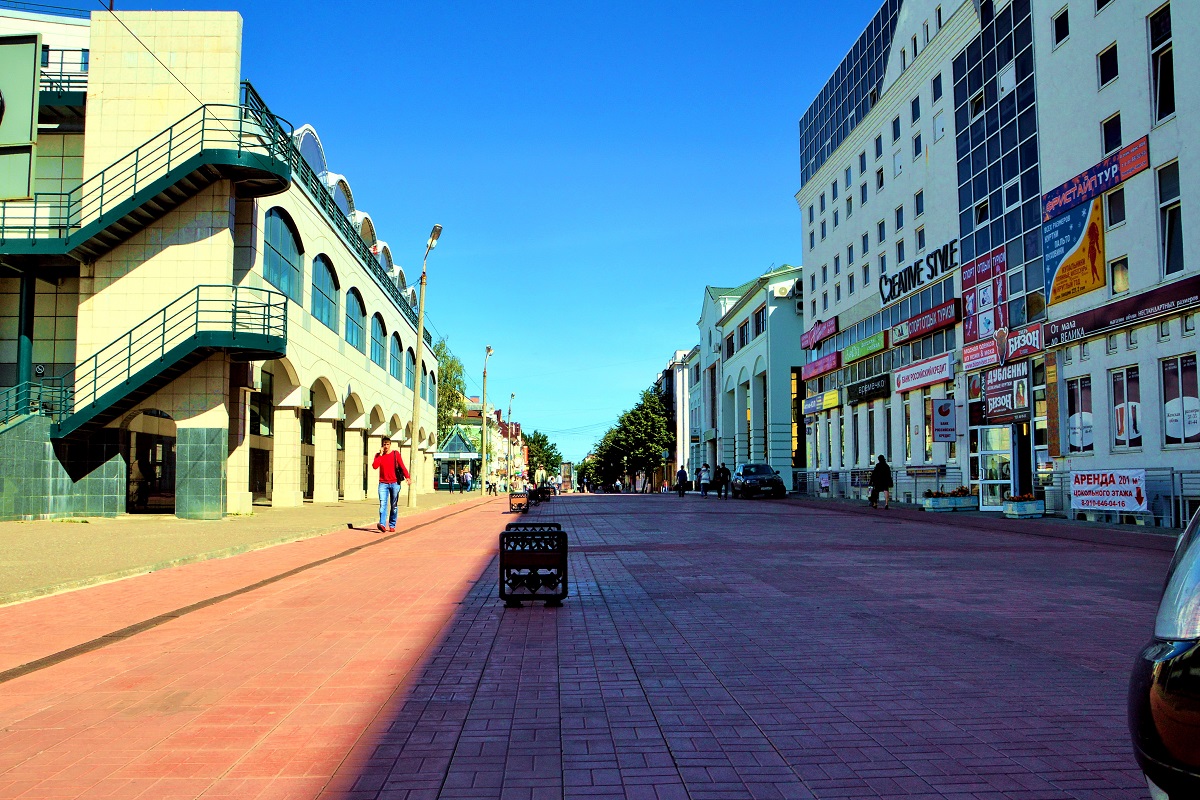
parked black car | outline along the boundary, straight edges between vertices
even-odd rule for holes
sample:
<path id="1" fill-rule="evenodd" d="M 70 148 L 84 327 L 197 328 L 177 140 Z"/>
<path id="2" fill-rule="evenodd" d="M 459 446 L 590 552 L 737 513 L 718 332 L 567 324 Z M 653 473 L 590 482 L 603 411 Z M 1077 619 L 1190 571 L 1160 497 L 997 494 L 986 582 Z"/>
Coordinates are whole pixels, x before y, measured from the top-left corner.
<path id="1" fill-rule="evenodd" d="M 1176 800 L 1200 798 L 1200 512 L 1196 513 L 1177 543 L 1156 618 L 1153 640 L 1143 649 L 1136 662 L 1130 682 L 1128 705 L 1129 724 L 1136 757 L 1146 777 L 1153 800 Z"/>
<path id="2" fill-rule="evenodd" d="M 786 497 L 786 489 L 782 478 L 779 473 L 767 464 L 738 464 L 732 476 L 730 491 L 733 498 L 749 497 L 759 493 L 775 497 Z"/>

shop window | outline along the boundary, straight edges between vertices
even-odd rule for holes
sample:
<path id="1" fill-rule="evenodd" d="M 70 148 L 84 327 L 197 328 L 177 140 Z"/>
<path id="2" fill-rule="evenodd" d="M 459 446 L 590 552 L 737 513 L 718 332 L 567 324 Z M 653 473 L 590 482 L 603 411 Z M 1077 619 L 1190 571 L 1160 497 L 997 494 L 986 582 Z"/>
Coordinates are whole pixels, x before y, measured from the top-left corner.
<path id="1" fill-rule="evenodd" d="M 1069 37 L 1070 31 L 1068 8 L 1064 8 L 1052 18 L 1052 29 L 1053 43 L 1054 47 L 1058 47 Z"/>
<path id="2" fill-rule="evenodd" d="M 1117 449 L 1138 448 L 1142 446 L 1142 410 L 1140 402 L 1140 388 L 1139 371 L 1137 366 L 1131 366 L 1126 368 L 1110 371 L 1111 401 L 1110 427 L 1112 434 L 1112 448 Z"/>
<path id="3" fill-rule="evenodd" d="M 1170 7 L 1169 3 L 1149 17 L 1151 56 L 1151 95 L 1155 123 L 1161 122 L 1174 114 L 1176 107 L 1175 103 L 1172 34 Z"/>
<path id="4" fill-rule="evenodd" d="M 1161 249 L 1164 274 L 1169 275 L 1184 270 L 1183 232 L 1182 227 L 1178 161 L 1157 169 L 1158 184 Z"/>
<path id="5" fill-rule="evenodd" d="M 1093 453 L 1093 443 L 1092 392 L 1090 375 L 1067 380 L 1068 444 L 1069 453 Z"/>
<path id="6" fill-rule="evenodd" d="M 1111 228 L 1110 229 L 1124 223 L 1126 218 L 1124 187 L 1119 187 L 1105 194 L 1107 228 Z"/>
<path id="7" fill-rule="evenodd" d="M 1115 43 L 1100 53 L 1097 57 L 1099 84 L 1101 88 L 1115 80 L 1119 75 L 1118 50 Z"/>
<path id="8" fill-rule="evenodd" d="M 1161 360 L 1164 436 L 1164 445 L 1200 444 L 1200 392 L 1197 379 L 1197 357 L 1194 352 Z"/>
<path id="9" fill-rule="evenodd" d="M 1119 150 L 1122 144 L 1121 115 L 1117 113 L 1102 122 L 1102 133 L 1103 155 L 1107 156 Z"/>

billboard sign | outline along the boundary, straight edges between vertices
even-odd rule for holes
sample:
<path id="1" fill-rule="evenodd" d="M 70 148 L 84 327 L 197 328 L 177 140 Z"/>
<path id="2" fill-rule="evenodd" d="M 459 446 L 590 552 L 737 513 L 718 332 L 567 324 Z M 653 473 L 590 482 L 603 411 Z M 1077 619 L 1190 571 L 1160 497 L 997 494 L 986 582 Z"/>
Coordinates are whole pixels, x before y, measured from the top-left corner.
<path id="1" fill-rule="evenodd" d="M 801 344 L 804 349 L 813 349 L 822 341 L 838 332 L 838 321 L 836 316 L 828 320 L 815 322 L 813 326 L 806 332 L 802 335 Z"/>
<path id="2" fill-rule="evenodd" d="M 846 385 L 847 403 L 854 404 L 871 400 L 889 397 L 891 393 L 891 377 L 888 372 L 865 380 Z"/>
<path id="3" fill-rule="evenodd" d="M 881 351 L 887 347 L 887 331 L 882 331 L 845 347 L 842 352 L 843 356 L 843 363 L 848 364 Z"/>
<path id="4" fill-rule="evenodd" d="M 933 384 L 952 380 L 954 376 L 954 360 L 951 352 L 943 355 L 915 363 L 895 371 L 895 388 L 897 392 L 903 392 Z"/>
<path id="5" fill-rule="evenodd" d="M 1146 473 L 1144 469 L 1071 471 L 1071 509 L 1076 510 L 1092 510 L 1118 512 L 1144 512 L 1148 510 L 1146 487 Z"/>
<path id="6" fill-rule="evenodd" d="M 1042 232 L 1047 303 L 1052 305 L 1106 286 L 1105 242 L 1102 198 L 1097 197 L 1043 224 Z"/>
<path id="7" fill-rule="evenodd" d="M 1100 334 L 1113 329 L 1134 325 L 1190 307 L 1200 305 L 1200 275 L 1169 283 L 1144 293 L 1117 301 L 1058 320 L 1047 322 L 1044 326 L 1044 346 L 1048 348 L 1057 347 Z"/>
<path id="8" fill-rule="evenodd" d="M 914 316 L 900 323 L 892 328 L 890 334 L 890 341 L 893 346 L 925 335 L 940 329 L 954 325 L 959 320 L 959 303 L 957 297 L 922 313 Z"/>
<path id="9" fill-rule="evenodd" d="M 933 399 L 931 403 L 932 407 L 932 420 L 933 442 L 955 442 L 957 437 L 955 406 L 953 399 Z"/>
<path id="10" fill-rule="evenodd" d="M 809 380 L 837 369 L 841 367 L 841 351 L 836 351 L 811 362 L 802 367 L 802 379 Z"/>
<path id="11" fill-rule="evenodd" d="M 36 139 L 39 105 L 41 38 L 38 34 L 0 36 L 0 200 L 31 199 L 33 195 L 34 166 L 36 159 Z"/>
<path id="12" fill-rule="evenodd" d="M 831 390 L 826 392 L 815 395 L 804 400 L 803 409 L 803 414 L 813 414 L 825 410 L 838 407 L 840 404 L 839 390 Z"/>
<path id="13" fill-rule="evenodd" d="M 1143 137 L 1096 165 L 1043 195 L 1043 221 L 1047 221 L 1074 208 L 1079 205 L 1099 196 L 1150 166 L 1148 137 Z"/>

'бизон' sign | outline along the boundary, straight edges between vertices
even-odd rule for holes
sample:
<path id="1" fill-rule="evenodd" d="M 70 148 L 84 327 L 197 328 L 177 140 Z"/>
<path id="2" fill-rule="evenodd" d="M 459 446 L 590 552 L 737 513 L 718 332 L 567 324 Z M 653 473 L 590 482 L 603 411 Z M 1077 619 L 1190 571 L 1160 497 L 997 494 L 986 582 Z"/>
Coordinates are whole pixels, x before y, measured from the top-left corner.
<path id="1" fill-rule="evenodd" d="M 1071 471 L 1071 509 L 1121 512 L 1148 511 L 1144 469 L 1125 470 Z"/>

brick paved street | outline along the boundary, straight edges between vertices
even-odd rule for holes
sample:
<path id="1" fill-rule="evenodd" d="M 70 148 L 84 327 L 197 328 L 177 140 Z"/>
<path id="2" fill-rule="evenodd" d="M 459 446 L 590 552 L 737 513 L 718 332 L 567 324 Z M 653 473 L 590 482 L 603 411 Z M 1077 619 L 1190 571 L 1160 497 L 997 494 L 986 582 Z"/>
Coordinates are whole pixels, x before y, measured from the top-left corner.
<path id="1" fill-rule="evenodd" d="M 495 501 L 424 513 L 406 521 L 417 528 L 389 540 L 352 531 L 162 572 L 0 609 L 4 650 L 47 661 L 0 684 L 0 797 L 562 798 L 707 798 L 1146 798 L 1130 752 L 1124 721 L 1125 683 L 1134 656 L 1148 634 L 1169 552 L 1128 536 L 1129 546 L 1018 534 L 963 521 L 776 501 L 734 501 L 654 495 L 566 497 L 537 509 L 527 518 L 560 521 L 572 533 L 572 594 L 562 609 L 505 610 L 496 598 L 495 535 L 510 518 Z M 165 614 L 145 631 L 133 629 L 107 644 L 94 629 L 75 636 L 88 647 L 56 656 L 71 637 L 41 643 L 37 635 L 87 611 L 105 612 L 109 631 Z M 237 589 L 322 559 L 329 560 L 249 591 Z"/>

